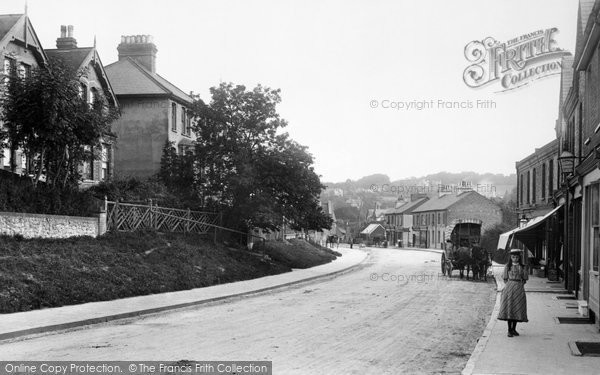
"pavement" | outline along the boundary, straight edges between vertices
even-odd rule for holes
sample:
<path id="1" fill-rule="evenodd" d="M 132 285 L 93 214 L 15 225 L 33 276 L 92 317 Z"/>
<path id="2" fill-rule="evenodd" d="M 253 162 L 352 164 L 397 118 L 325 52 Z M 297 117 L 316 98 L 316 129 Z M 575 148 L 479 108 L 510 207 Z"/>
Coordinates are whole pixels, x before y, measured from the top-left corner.
<path id="1" fill-rule="evenodd" d="M 517 323 L 517 330 L 521 336 L 508 338 L 506 322 L 497 320 L 501 294 L 504 284 L 502 277 L 503 265 L 495 264 L 492 268 L 496 280 L 498 292 L 495 307 L 489 322 L 463 371 L 464 375 L 477 374 L 600 374 L 600 357 L 577 356 L 577 350 L 572 350 L 572 343 L 576 341 L 585 341 L 600 342 L 600 334 L 595 324 L 559 324 L 556 317 L 581 317 L 576 307 L 578 301 L 558 298 L 571 295 L 559 283 L 551 282 L 544 278 L 530 276 L 530 280 L 525 285 L 529 323 Z"/>
<path id="2" fill-rule="evenodd" d="M 0 340 L 7 340 L 30 335 L 62 330 L 94 324 L 192 306 L 222 301 L 233 298 L 237 298 L 325 278 L 334 277 L 353 270 L 367 260 L 369 254 L 367 250 L 352 249 L 341 247 L 334 250 L 341 252 L 342 256 L 329 263 L 307 269 L 296 269 L 291 272 L 254 279 L 188 290 L 127 298 L 109 301 L 105 301 L 22 312 L 1 315 L 0 324 Z"/>
<path id="3" fill-rule="evenodd" d="M 488 324 L 477 344 L 463 372 L 464 375 L 479 374 L 600 374 L 600 357 L 579 357 L 570 344 L 576 341 L 600 342 L 600 334 L 595 324 L 559 324 L 556 317 L 579 317 L 576 301 L 556 298 L 569 295 L 559 283 L 550 282 L 546 279 L 531 276 L 526 285 L 529 323 L 518 323 L 519 337 L 508 338 L 506 323 L 496 319 L 499 307 L 501 291 L 504 285 L 501 275 L 504 266 L 496 264 L 492 267 L 498 290 L 496 303 Z M 98 302 L 2 315 L 0 322 L 0 340 L 7 340 L 30 335 L 62 330 L 115 320 L 242 297 L 335 276 L 351 271 L 365 263 L 369 257 L 368 248 L 359 248 L 350 249 L 344 246 L 337 249 L 343 255 L 331 263 L 315 267 L 267 277 L 183 291 L 135 297 L 111 301 Z M 436 249 L 425 249 L 407 248 L 399 250 L 417 250 L 441 253 Z"/>

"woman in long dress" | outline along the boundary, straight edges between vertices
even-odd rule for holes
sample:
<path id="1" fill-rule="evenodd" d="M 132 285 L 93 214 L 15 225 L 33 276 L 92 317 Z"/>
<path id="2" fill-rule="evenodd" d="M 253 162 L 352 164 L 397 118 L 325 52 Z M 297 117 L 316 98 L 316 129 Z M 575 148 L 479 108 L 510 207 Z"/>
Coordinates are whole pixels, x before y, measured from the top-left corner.
<path id="1" fill-rule="evenodd" d="M 523 264 L 521 258 L 521 250 L 510 250 L 510 258 L 504 270 L 503 277 L 505 285 L 501 295 L 501 299 L 500 310 L 498 315 L 498 319 L 507 321 L 508 325 L 508 337 L 520 336 L 516 329 L 517 322 L 528 322 L 527 313 L 526 295 L 524 285 L 528 279 L 528 273 L 526 268 Z"/>

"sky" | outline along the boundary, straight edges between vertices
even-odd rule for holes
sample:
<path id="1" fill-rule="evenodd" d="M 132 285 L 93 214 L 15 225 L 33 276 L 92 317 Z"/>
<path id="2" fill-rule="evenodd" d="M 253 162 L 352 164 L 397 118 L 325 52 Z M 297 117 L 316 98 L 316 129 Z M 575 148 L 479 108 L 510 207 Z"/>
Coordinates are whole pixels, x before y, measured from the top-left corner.
<path id="1" fill-rule="evenodd" d="M 520 88 L 503 92 L 498 82 L 479 88 L 467 87 L 462 74 L 471 63 L 465 58 L 465 47 L 471 42 L 491 37 L 502 43 L 536 31 L 557 28 L 553 38 L 556 46 L 574 53 L 578 2 L 574 0 L 396 0 L 316 0 L 300 1 L 278 0 L 226 0 L 222 1 L 182 0 L 158 1 L 116 0 L 28 0 L 28 14 L 44 48 L 54 48 L 62 25 L 72 25 L 79 47 L 92 46 L 95 35 L 102 62 L 107 65 L 117 60 L 117 48 L 121 35 L 153 34 L 157 50 L 157 72 L 186 92 L 195 91 L 206 102 L 210 101 L 209 88 L 229 81 L 251 88 L 258 84 L 281 89 L 282 101 L 277 110 L 289 123 L 286 130 L 292 138 L 308 147 L 315 160 L 315 169 L 323 181 L 339 182 L 376 173 L 388 174 L 392 180 L 441 172 L 515 173 L 515 163 L 555 138 L 555 122 L 558 117 L 560 77 L 556 75 L 536 80 Z M 23 13 L 26 0 L 2 0 L 0 14 Z"/>

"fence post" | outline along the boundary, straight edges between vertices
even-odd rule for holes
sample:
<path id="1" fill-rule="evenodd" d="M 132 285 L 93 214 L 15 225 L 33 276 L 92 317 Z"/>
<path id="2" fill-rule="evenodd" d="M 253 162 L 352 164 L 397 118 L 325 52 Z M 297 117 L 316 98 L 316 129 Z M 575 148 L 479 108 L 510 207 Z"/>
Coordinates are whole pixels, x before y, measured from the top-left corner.
<path id="1" fill-rule="evenodd" d="M 104 197 L 104 211 L 107 212 L 108 212 L 108 202 L 106 194 Z"/>
<path id="2" fill-rule="evenodd" d="M 149 221 L 149 226 L 151 229 L 155 229 L 155 227 L 153 217 L 153 204 L 152 199 L 149 199 L 149 217 L 150 223 Z"/>
<path id="3" fill-rule="evenodd" d="M 119 230 L 119 202 L 118 198 L 115 202 L 114 209 L 114 219 L 113 217 L 114 223 L 114 230 L 117 231 Z"/>
<path id="4" fill-rule="evenodd" d="M 185 230 L 188 234 L 190 232 L 190 228 L 191 212 L 189 208 L 187 210 L 187 219 L 185 229 Z"/>

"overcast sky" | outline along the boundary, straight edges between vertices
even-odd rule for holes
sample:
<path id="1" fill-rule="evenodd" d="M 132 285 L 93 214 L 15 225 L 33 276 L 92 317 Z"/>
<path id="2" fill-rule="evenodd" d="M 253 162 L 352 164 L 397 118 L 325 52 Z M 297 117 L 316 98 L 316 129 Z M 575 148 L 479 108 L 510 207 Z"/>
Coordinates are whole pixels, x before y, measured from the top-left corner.
<path id="1" fill-rule="evenodd" d="M 254 87 L 257 83 L 282 90 L 282 102 L 278 111 L 290 122 L 287 130 L 294 139 L 307 146 L 315 158 L 316 169 L 325 181 L 342 181 L 376 173 L 384 173 L 395 179 L 444 171 L 453 172 L 468 171 L 515 174 L 515 163 L 554 138 L 560 80 L 557 75 L 535 81 L 520 89 L 499 93 L 502 88 L 498 83 L 474 90 L 463 82 L 463 72 L 470 64 L 463 55 L 465 47 L 470 41 L 493 37 L 501 43 L 538 30 L 556 27 L 560 31 L 554 37 L 559 47 L 574 52 L 577 6 L 576 0 L 366 1 L 331 0 L 321 1 L 200 1 L 196 0 L 136 1 L 28 0 L 28 14 L 45 48 L 54 48 L 62 24 L 74 24 L 74 34 L 80 47 L 91 46 L 95 34 L 100 55 L 105 66 L 115 61 L 120 35 L 153 34 L 158 49 L 157 72 L 187 92 L 193 90 L 209 102 L 209 88 L 222 81 Z M 23 13 L 25 0 L 2 0 L 0 13 Z M 389 108 L 392 102 L 433 102 L 431 108 L 400 110 Z M 472 103 L 474 108 L 440 109 L 450 102 Z M 494 102 L 496 108 L 476 108 L 477 100 Z"/>

